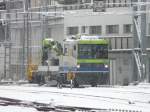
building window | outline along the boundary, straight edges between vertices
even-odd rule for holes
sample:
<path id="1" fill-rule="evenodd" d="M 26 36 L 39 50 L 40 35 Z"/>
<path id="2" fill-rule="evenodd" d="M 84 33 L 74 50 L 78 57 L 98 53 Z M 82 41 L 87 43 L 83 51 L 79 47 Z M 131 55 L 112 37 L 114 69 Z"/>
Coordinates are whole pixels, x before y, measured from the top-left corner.
<path id="1" fill-rule="evenodd" d="M 91 3 L 91 0 L 80 0 L 80 3 Z"/>
<path id="2" fill-rule="evenodd" d="M 86 3 L 91 3 L 91 0 L 83 0 L 85 4 Z"/>
<path id="3" fill-rule="evenodd" d="M 86 26 L 82 26 L 81 31 L 81 33 L 86 33 Z"/>
<path id="4" fill-rule="evenodd" d="M 74 4 L 78 2 L 78 0 L 64 0 L 64 4 Z"/>
<path id="5" fill-rule="evenodd" d="M 132 29 L 131 24 L 125 24 L 123 27 L 123 32 L 126 33 L 131 33 L 132 31 Z"/>
<path id="6" fill-rule="evenodd" d="M 115 2 L 116 4 L 116 0 L 113 0 L 113 7 L 117 6 L 116 5 Z"/>
<path id="7" fill-rule="evenodd" d="M 109 34 L 118 34 L 119 32 L 119 25 L 107 25 L 106 28 L 106 33 Z"/>
<path id="8" fill-rule="evenodd" d="M 148 33 L 150 36 L 150 22 L 148 25 Z"/>
<path id="9" fill-rule="evenodd" d="M 67 34 L 70 35 L 74 35 L 78 34 L 78 27 L 68 27 L 67 30 Z"/>
<path id="10" fill-rule="evenodd" d="M 12 2 L 11 3 L 9 7 L 11 8 L 9 9 L 19 9 L 23 8 L 23 1 L 14 1 Z"/>
<path id="11" fill-rule="evenodd" d="M 48 28 L 47 35 L 47 37 L 51 38 L 50 37 L 52 36 L 52 32 L 51 28 Z"/>
<path id="12" fill-rule="evenodd" d="M 89 31 L 90 34 L 101 34 L 102 30 L 101 26 L 90 26 Z"/>

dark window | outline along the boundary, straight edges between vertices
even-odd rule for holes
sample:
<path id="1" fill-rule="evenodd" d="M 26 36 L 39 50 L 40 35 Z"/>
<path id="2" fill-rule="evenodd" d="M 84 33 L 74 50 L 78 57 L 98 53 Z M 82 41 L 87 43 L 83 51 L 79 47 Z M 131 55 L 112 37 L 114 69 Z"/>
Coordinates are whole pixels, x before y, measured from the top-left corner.
<path id="1" fill-rule="evenodd" d="M 120 8 L 122 5 L 121 4 L 121 0 L 119 0 L 119 4 Z"/>
<path id="2" fill-rule="evenodd" d="M 85 4 L 86 3 L 90 3 L 92 1 L 90 0 L 83 0 Z"/>
<path id="3" fill-rule="evenodd" d="M 64 55 L 67 56 L 69 55 L 69 51 L 68 47 L 69 49 L 69 44 L 65 44 L 64 47 Z"/>
<path id="4" fill-rule="evenodd" d="M 118 34 L 119 32 L 119 25 L 107 25 L 106 28 L 106 33 L 109 34 Z"/>
<path id="5" fill-rule="evenodd" d="M 76 50 L 76 45 L 74 45 L 74 50 Z"/>
<path id="6" fill-rule="evenodd" d="M 73 4 L 78 2 L 78 0 L 64 0 L 64 4 Z"/>
<path id="7" fill-rule="evenodd" d="M 85 33 L 86 31 L 85 32 L 86 28 L 85 26 L 82 26 L 81 31 L 81 33 Z"/>
<path id="8" fill-rule="evenodd" d="M 85 44 L 81 44 L 79 45 L 78 46 L 78 58 L 82 59 L 86 58 L 84 59 L 97 59 L 104 58 L 108 58 L 108 46 L 106 45 L 94 45 L 96 44 L 92 45 Z"/>
<path id="9" fill-rule="evenodd" d="M 9 6 L 10 4 L 10 9 L 18 9 L 23 8 L 23 1 L 14 1 L 10 2 Z"/>
<path id="10" fill-rule="evenodd" d="M 116 3 L 115 5 L 116 1 L 117 0 L 113 0 L 113 7 L 115 7 Z"/>
<path id="11" fill-rule="evenodd" d="M 150 24 L 149 22 L 148 29 L 148 33 L 150 36 Z"/>
<path id="12" fill-rule="evenodd" d="M 2 22 L 0 22 L 0 42 L 5 40 L 5 27 L 4 27 Z M 8 39 L 8 38 L 7 37 L 7 39 Z"/>
<path id="13" fill-rule="evenodd" d="M 47 35 L 47 37 L 51 37 L 52 36 L 51 32 L 52 34 L 51 29 L 52 28 L 48 28 Z"/>
<path id="14" fill-rule="evenodd" d="M 74 35 L 78 34 L 78 27 L 68 27 L 67 30 L 68 33 L 66 34 L 70 35 Z"/>
<path id="15" fill-rule="evenodd" d="M 96 12 L 104 12 L 105 10 L 105 0 L 93 0 L 93 11 Z"/>
<path id="16" fill-rule="evenodd" d="M 89 33 L 92 34 L 101 34 L 102 30 L 101 32 L 102 29 L 101 26 L 90 26 L 90 30 Z"/>
<path id="17" fill-rule="evenodd" d="M 123 27 L 124 34 L 125 33 L 131 33 L 132 31 L 132 29 L 131 24 L 125 24 Z"/>
<path id="18" fill-rule="evenodd" d="M 6 3 L 4 2 L 0 2 L 0 10 L 6 10 Z"/>

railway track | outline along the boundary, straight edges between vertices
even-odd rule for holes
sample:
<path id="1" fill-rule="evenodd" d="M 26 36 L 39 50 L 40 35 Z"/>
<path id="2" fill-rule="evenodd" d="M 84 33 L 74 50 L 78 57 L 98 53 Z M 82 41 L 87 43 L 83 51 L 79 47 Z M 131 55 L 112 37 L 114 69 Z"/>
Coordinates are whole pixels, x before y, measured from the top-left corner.
<path id="1" fill-rule="evenodd" d="M 93 108 L 80 107 L 72 106 L 66 106 L 62 105 L 54 106 L 48 105 L 50 104 L 36 102 L 32 102 L 21 100 L 8 98 L 0 97 L 0 106 L 20 106 L 24 107 L 35 108 L 37 111 L 42 112 L 143 112 L 140 110 L 141 111 L 135 110 L 131 110 L 117 109 L 113 109 L 115 108 L 111 109 Z"/>
<path id="2" fill-rule="evenodd" d="M 34 102 L 25 101 L 21 100 L 8 98 L 2 97 L 0 97 L 0 105 L 3 106 L 16 106 L 31 107 L 37 109 L 39 111 L 51 111 L 55 110 L 53 106 L 52 108 L 50 105 L 42 103 Z"/>
<path id="3" fill-rule="evenodd" d="M 74 112 L 78 111 L 85 112 L 107 112 L 109 111 L 105 109 L 93 108 L 80 107 L 70 106 L 62 106 L 64 105 L 57 106 L 52 106 L 49 104 L 36 102 L 32 102 L 21 100 L 8 98 L 2 97 L 0 97 L 0 106 L 20 106 L 34 108 L 38 111 L 43 112 Z"/>
<path id="4" fill-rule="evenodd" d="M 132 110 L 128 111 L 130 110 L 116 109 L 115 108 L 109 109 L 103 109 L 91 108 L 81 107 L 69 106 L 61 105 L 53 107 L 49 106 L 51 105 L 49 104 L 34 102 L 28 101 L 30 102 L 20 100 L 10 99 L 11 98 L 4 99 L 6 98 L 1 97 L 0 100 L 0 105 L 4 105 L 4 106 L 9 104 L 10 105 L 22 105 L 26 107 L 30 107 L 35 108 L 39 111 L 52 112 L 79 112 L 77 111 L 86 112 L 141 112 L 143 111 Z M 100 100 L 104 100 L 102 101 L 109 102 L 118 104 L 120 103 L 119 99 L 120 100 L 124 102 L 122 104 L 126 105 L 130 105 L 131 106 L 136 107 L 136 105 L 132 104 L 132 100 L 130 103 L 130 100 L 126 98 L 112 97 L 106 96 L 94 95 L 79 93 L 72 93 L 68 92 L 54 91 L 45 90 L 41 91 L 37 90 L 38 91 L 34 90 L 18 89 L 8 88 L 10 89 L 4 88 L 2 89 L 5 90 L 11 90 L 25 93 L 40 94 L 51 94 L 60 95 L 68 97 L 73 97 L 85 99 Z M 142 103 L 150 105 L 150 103 L 149 102 L 145 102 L 136 100 L 133 102 L 138 103 Z M 121 91 L 115 90 L 111 92 L 117 93 L 119 92 L 123 94 L 124 93 L 126 93 L 126 91 Z M 133 92 L 134 94 L 144 94 L 141 92 Z M 131 92 L 133 91 L 127 91 L 127 93 L 133 93 Z M 146 93 L 146 95 L 150 95 L 150 93 Z M 7 99 L 9 99 L 9 102 L 5 102 L 7 101 Z"/>
<path id="5" fill-rule="evenodd" d="M 112 97 L 108 96 L 94 95 L 89 94 L 77 93 L 61 92 L 52 91 L 48 90 L 50 91 L 44 91 L 46 90 L 42 91 L 26 90 L 10 89 L 5 89 L 7 88 L 3 89 L 4 90 L 12 90 L 20 92 L 34 93 L 37 94 L 42 93 L 40 94 L 45 93 L 56 94 L 70 97 L 83 98 L 81 99 L 89 97 L 87 98 L 91 99 L 100 100 L 111 102 L 114 103 L 118 103 L 116 102 L 117 100 L 122 101 L 126 102 L 124 103 L 122 104 L 129 105 L 126 103 L 127 101 L 130 105 L 132 102 L 133 101 L 129 101 L 131 100 L 126 98 Z M 134 94 L 132 95 L 137 94 L 141 94 L 141 95 L 145 94 L 150 96 L 150 93 L 140 92 L 125 91 L 119 90 L 111 90 L 112 93 L 115 93 L 128 94 L 126 93 L 130 94 Z M 139 103 L 141 103 L 150 104 L 150 101 L 146 102 L 137 100 L 134 100 L 134 102 Z M 115 100 L 116 100 L 116 101 L 112 101 Z"/>

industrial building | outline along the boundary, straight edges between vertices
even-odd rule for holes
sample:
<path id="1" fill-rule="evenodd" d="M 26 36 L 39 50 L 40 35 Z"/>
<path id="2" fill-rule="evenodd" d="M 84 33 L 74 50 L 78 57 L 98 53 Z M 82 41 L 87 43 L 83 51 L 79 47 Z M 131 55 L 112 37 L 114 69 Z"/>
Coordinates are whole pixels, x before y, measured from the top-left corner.
<path id="1" fill-rule="evenodd" d="M 1 42 L 0 53 L 2 53 L 0 60 L 1 65 L 0 70 L 0 75 L 1 80 L 5 79 L 18 80 L 22 80 L 26 79 L 26 73 L 28 62 L 32 60 L 32 63 L 36 65 L 41 65 L 41 54 L 42 46 L 41 42 L 43 38 L 52 38 L 62 43 L 64 39 L 73 37 L 73 36 L 85 34 L 88 35 L 99 35 L 103 38 L 107 38 L 109 41 L 109 47 L 110 69 L 110 84 L 115 85 L 124 85 L 131 82 L 139 80 L 139 75 L 135 62 L 135 58 L 133 54 L 133 49 L 136 48 L 135 43 L 138 43 L 138 38 L 135 38 L 135 26 L 133 20 L 134 16 L 133 14 L 134 10 L 133 5 L 138 1 L 134 0 L 12 0 L 4 1 L 0 2 L 6 4 L 5 10 L 1 10 L 1 25 L 0 29 L 1 37 Z M 150 26 L 150 22 L 149 13 L 144 13 L 146 14 L 145 23 L 146 21 L 145 29 L 146 32 L 144 38 L 146 38 L 146 54 L 147 60 L 145 66 L 146 70 L 145 71 L 147 81 L 149 81 L 150 69 L 150 62 L 149 47 Z M 150 5 L 148 4 L 144 6 L 146 6 L 146 11 L 148 12 Z"/>

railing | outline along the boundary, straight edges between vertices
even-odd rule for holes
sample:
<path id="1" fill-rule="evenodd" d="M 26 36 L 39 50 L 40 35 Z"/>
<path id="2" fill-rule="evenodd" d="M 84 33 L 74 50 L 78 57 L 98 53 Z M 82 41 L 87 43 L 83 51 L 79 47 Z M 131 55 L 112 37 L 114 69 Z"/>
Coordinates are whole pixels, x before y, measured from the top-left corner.
<path id="1" fill-rule="evenodd" d="M 63 9 L 66 10 L 75 10 L 88 9 L 93 9 L 94 7 L 95 6 L 91 3 L 84 3 L 86 4 L 82 4 L 68 5 L 63 5 Z M 133 5 L 132 2 L 128 2 L 130 3 L 111 3 L 113 4 L 109 3 L 107 3 L 103 6 L 106 8 L 110 8 L 121 7 L 131 7 Z"/>
<path id="2" fill-rule="evenodd" d="M 121 36 L 123 37 L 112 37 L 108 38 L 109 42 L 109 50 L 116 49 L 132 49 L 133 47 L 133 38 L 128 36 L 129 37 L 125 37 Z"/>

